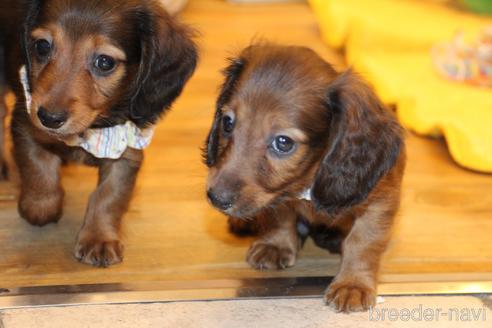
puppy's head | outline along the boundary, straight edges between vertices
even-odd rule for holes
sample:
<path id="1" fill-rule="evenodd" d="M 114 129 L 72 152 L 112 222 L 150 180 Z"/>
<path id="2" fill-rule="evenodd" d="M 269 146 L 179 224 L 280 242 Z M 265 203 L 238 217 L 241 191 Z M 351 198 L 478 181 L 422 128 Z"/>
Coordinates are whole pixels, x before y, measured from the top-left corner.
<path id="1" fill-rule="evenodd" d="M 204 158 L 209 168 L 207 195 L 213 205 L 228 214 L 237 217 L 249 217 L 264 208 L 290 198 L 296 198 L 304 190 L 310 188 L 312 198 L 316 205 L 332 213 L 359 203 L 364 200 L 382 176 L 393 166 L 403 144 L 401 130 L 391 113 L 385 110 L 371 89 L 351 71 L 338 75 L 331 66 L 309 49 L 298 47 L 284 47 L 266 44 L 249 46 L 237 58 L 233 59 L 225 71 L 226 79 L 219 96 L 213 125 L 207 139 Z"/>
<path id="2" fill-rule="evenodd" d="M 23 41 L 30 90 L 32 94 L 30 117 L 35 126 L 51 134 L 61 137 L 77 134 L 94 125 L 109 125 L 130 119 L 140 126 L 153 123 L 178 95 L 195 68 L 197 56 L 195 47 L 187 30 L 174 22 L 156 2 L 141 0 L 118 1 L 114 0 L 47 0 L 43 1 L 31 1 L 25 24 Z"/>

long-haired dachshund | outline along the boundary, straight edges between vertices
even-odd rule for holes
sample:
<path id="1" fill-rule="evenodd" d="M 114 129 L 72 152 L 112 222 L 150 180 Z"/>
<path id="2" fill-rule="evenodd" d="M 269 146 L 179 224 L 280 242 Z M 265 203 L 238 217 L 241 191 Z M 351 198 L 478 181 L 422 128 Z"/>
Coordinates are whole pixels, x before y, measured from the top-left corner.
<path id="1" fill-rule="evenodd" d="M 246 218 L 260 235 L 247 252 L 247 262 L 256 269 L 278 269 L 293 266 L 298 252 L 307 236 L 311 235 L 317 244 L 342 255 L 341 269 L 325 293 L 325 301 L 340 311 L 353 311 L 364 310 L 375 304 L 377 277 L 381 256 L 388 242 L 394 215 L 399 206 L 400 186 L 405 164 L 405 154 L 403 132 L 393 115 L 383 105 L 368 85 L 352 71 L 339 74 L 326 62 L 311 50 L 301 47 L 287 47 L 261 43 L 246 48 L 225 70 L 225 80 L 218 98 L 214 121 L 206 143 L 205 160 L 209 168 L 207 195 L 212 204 L 230 217 L 232 228 L 239 232 L 248 228 Z"/>
<path id="2" fill-rule="evenodd" d="M 143 157 L 142 149 L 150 142 L 151 127 L 179 95 L 196 67 L 197 51 L 189 29 L 174 21 L 155 0 L 3 0 L 0 4 L 0 39 L 4 52 L 7 81 L 17 98 L 12 121 L 14 156 L 20 175 L 20 196 L 18 206 L 20 215 L 31 224 L 41 226 L 61 219 L 64 193 L 60 181 L 60 164 L 64 161 L 76 161 L 99 167 L 99 179 L 97 188 L 90 197 L 83 225 L 79 233 L 74 255 L 81 262 L 98 266 L 107 266 L 120 262 L 124 254 L 119 234 L 121 217 L 126 212 Z"/>

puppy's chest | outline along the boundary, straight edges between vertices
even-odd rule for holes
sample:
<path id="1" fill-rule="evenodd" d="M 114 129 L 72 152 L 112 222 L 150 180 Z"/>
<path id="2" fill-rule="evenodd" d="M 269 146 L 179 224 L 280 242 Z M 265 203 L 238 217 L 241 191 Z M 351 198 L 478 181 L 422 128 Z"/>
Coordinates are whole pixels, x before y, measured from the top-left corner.
<path id="1" fill-rule="evenodd" d="M 306 200 L 297 200 L 293 201 L 289 204 L 292 209 L 296 212 L 298 216 L 307 221 L 311 225 L 317 225 L 315 226 L 323 225 L 329 228 L 345 228 L 349 229 L 352 225 L 354 220 L 354 216 L 352 211 L 347 211 L 337 215 L 330 215 L 324 211 L 317 211 L 312 201 Z"/>
<path id="2" fill-rule="evenodd" d="M 67 145 L 63 142 L 58 140 L 52 139 L 48 141 L 44 138 L 41 142 L 44 146 L 46 148 L 57 155 L 65 161 L 68 162 L 73 162 L 80 163 L 91 166 L 97 166 L 100 164 L 100 160 L 80 147 L 72 147 Z"/>

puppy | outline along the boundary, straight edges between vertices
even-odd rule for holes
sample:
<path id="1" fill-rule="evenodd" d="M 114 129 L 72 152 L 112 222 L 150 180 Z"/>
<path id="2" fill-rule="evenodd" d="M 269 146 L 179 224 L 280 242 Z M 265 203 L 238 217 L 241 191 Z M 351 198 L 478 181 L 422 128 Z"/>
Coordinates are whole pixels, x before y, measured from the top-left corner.
<path id="1" fill-rule="evenodd" d="M 41 226 L 60 220 L 64 193 L 60 181 L 60 164 L 64 161 L 75 161 L 99 167 L 99 179 L 97 188 L 90 197 L 83 225 L 79 233 L 75 249 L 75 257 L 82 262 L 96 266 L 107 266 L 120 262 L 123 257 L 123 246 L 119 237 L 120 220 L 127 209 L 143 157 L 142 149 L 150 142 L 152 126 L 178 96 L 195 69 L 197 58 L 197 51 L 189 30 L 171 19 L 155 0 L 4 0 L 0 5 L 1 39 L 4 50 L 7 81 L 17 98 L 12 120 L 12 132 L 14 143 L 14 157 L 20 173 L 20 196 L 18 206 L 20 215 L 31 224 Z"/>
<path id="2" fill-rule="evenodd" d="M 288 47 L 263 43 L 250 46 L 231 62 L 225 71 L 225 80 L 218 98 L 214 120 L 206 142 L 204 159 L 209 168 L 207 195 L 211 203 L 229 217 L 234 231 L 243 232 L 251 228 L 237 220 L 251 220 L 253 229 L 261 234 L 247 252 L 247 262 L 256 269 L 280 269 L 293 266 L 304 239 L 310 234 L 319 245 L 342 254 L 342 267 L 325 293 L 325 301 L 340 311 L 354 311 L 365 310 L 375 304 L 377 277 L 381 256 L 388 242 L 394 215 L 399 206 L 400 188 L 405 162 L 403 131 L 393 115 L 383 105 L 368 85 L 352 71 L 339 74 L 326 62 L 311 50 L 303 47 Z"/>

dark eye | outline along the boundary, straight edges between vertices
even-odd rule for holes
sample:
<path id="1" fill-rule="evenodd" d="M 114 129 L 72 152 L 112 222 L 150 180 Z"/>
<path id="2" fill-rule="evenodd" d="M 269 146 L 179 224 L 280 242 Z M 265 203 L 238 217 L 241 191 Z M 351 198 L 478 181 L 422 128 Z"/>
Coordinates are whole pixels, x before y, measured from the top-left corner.
<path id="1" fill-rule="evenodd" d="M 271 145 L 274 151 L 280 154 L 288 154 L 293 151 L 295 144 L 294 140 L 286 136 L 276 136 Z"/>
<path id="2" fill-rule="evenodd" d="M 48 40 L 44 39 L 40 39 L 35 41 L 34 45 L 34 49 L 36 54 L 39 59 L 45 59 L 51 52 L 52 46 Z"/>
<path id="3" fill-rule="evenodd" d="M 95 60 L 94 62 L 94 66 L 97 70 L 98 71 L 104 74 L 104 73 L 108 73 L 114 69 L 116 65 L 116 63 L 115 59 L 109 56 L 105 55 L 99 55 Z"/>
<path id="4" fill-rule="evenodd" d="M 233 131 L 234 125 L 234 121 L 232 117 L 227 115 L 222 118 L 222 128 L 225 134 L 229 134 Z"/>

